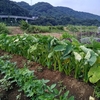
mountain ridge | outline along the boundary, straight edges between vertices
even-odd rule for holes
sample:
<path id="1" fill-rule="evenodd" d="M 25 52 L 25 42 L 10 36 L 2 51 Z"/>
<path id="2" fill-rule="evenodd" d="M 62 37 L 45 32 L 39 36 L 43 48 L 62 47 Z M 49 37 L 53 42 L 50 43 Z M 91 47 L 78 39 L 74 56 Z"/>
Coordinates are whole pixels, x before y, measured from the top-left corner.
<path id="1" fill-rule="evenodd" d="M 54 10 L 53 12 L 55 13 L 57 13 L 58 12 L 62 14 L 61 15 L 71 16 L 72 17 L 84 19 L 96 19 L 100 21 L 100 16 L 98 15 L 97 15 L 90 13 L 86 12 L 76 11 L 68 7 L 56 6 L 57 7 L 50 5 L 52 4 L 50 4 L 46 2 L 39 2 L 35 4 L 31 6 L 30 5 L 31 11 L 29 12 L 33 15 L 31 16 L 37 16 L 39 12 L 39 15 L 44 15 L 45 11 L 44 13 L 43 10 L 38 11 L 40 10 L 37 9 L 42 9 L 43 7 L 47 9 L 44 10 L 48 11 L 46 13 L 48 14 L 45 14 L 46 16 L 51 14 L 49 14 L 50 10 L 49 12 L 50 8 L 49 10 L 47 8 L 51 6 L 53 10 Z M 20 5 L 19 4 L 19 3 L 23 4 L 20 2 L 16 4 Z M 36 8 L 35 10 L 34 12 L 34 8 Z M 28 2 L 27 5 L 29 5 Z M 25 7 L 23 6 L 22 6 L 23 8 Z M 23 3 L 25 3 L 24 1 Z M 53 9 L 57 9 L 55 10 Z M 55 12 L 54 11 L 55 11 L 57 11 Z"/>
<path id="2" fill-rule="evenodd" d="M 21 6 L 18 5 L 17 6 L 15 2 L 7 0 L 0 0 L 0 15 L 12 15 L 25 16 L 29 16 L 29 15 L 28 11 L 21 7 Z"/>
<path id="3" fill-rule="evenodd" d="M 29 5 L 28 3 L 24 2 L 16 2 L 8 0 L 0 0 L 0 15 L 12 15 L 32 17 L 37 17 L 38 19 L 33 21 L 32 24 L 41 25 L 66 25 L 70 24 L 77 25 L 93 25 L 100 26 L 100 16 L 94 14 L 83 12 L 76 11 L 68 7 L 64 7 L 60 6 L 55 7 L 50 4 L 46 2 L 39 2 L 33 5 Z"/>

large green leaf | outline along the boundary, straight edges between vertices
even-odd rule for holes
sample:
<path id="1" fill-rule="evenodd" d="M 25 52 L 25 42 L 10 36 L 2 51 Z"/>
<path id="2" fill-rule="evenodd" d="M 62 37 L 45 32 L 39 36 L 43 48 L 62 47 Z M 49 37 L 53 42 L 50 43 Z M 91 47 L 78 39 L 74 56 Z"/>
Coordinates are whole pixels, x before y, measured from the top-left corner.
<path id="1" fill-rule="evenodd" d="M 91 68 L 88 73 L 89 80 L 91 83 L 95 83 L 99 81 L 100 79 L 100 66 L 96 67 L 98 66 L 95 66 Z"/>
<path id="2" fill-rule="evenodd" d="M 71 53 L 73 49 L 73 45 L 71 44 L 69 44 L 67 45 L 62 58 L 66 58 L 66 56 L 67 56 Z"/>
<path id="3" fill-rule="evenodd" d="M 80 46 L 80 43 L 77 39 L 73 38 L 72 39 L 72 44 L 76 46 Z"/>
<path id="4" fill-rule="evenodd" d="M 87 48 L 84 46 L 80 46 L 81 49 L 86 53 L 85 58 L 85 64 L 89 63 L 91 67 L 92 66 L 94 65 L 92 64 L 96 64 L 94 63 L 98 60 L 97 59 L 98 54 L 96 53 L 91 49 Z"/>
<path id="5" fill-rule="evenodd" d="M 98 49 L 99 48 L 100 50 L 100 42 L 94 41 L 93 42 L 93 47 L 94 49 Z"/>
<path id="6" fill-rule="evenodd" d="M 90 50 L 92 49 L 87 48 L 84 46 L 80 46 L 81 49 L 86 53 L 93 50 Z"/>
<path id="7" fill-rule="evenodd" d="M 93 56 L 89 59 L 89 62 L 90 66 L 91 66 L 96 63 L 97 59 L 97 57 L 95 55 Z"/>
<path id="8" fill-rule="evenodd" d="M 66 49 L 66 45 L 58 45 L 56 46 L 55 46 L 53 50 L 56 51 L 64 51 Z"/>
<path id="9" fill-rule="evenodd" d="M 72 53 L 73 48 L 72 44 L 68 44 L 66 47 L 66 49 L 65 49 L 63 54 L 60 59 L 65 59 L 70 58 L 71 53 L 70 55 L 71 51 Z"/>
<path id="10" fill-rule="evenodd" d="M 95 65 L 96 60 L 97 62 L 97 57 L 98 55 L 93 51 L 88 51 L 85 57 L 86 61 L 86 64 L 89 63 L 91 67 L 94 63 Z"/>

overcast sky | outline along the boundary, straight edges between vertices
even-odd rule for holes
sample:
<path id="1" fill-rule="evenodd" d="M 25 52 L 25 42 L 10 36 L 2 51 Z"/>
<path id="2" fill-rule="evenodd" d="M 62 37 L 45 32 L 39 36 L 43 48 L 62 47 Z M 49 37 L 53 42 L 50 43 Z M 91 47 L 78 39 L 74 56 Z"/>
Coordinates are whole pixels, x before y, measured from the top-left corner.
<path id="1" fill-rule="evenodd" d="M 74 10 L 86 12 L 92 13 L 98 15 L 100 15 L 100 0 L 10 0 L 12 1 L 21 2 L 19 1 L 24 1 L 30 4 L 30 5 L 34 5 L 35 3 L 42 2 L 47 2 L 54 6 L 62 6 L 72 8 Z"/>

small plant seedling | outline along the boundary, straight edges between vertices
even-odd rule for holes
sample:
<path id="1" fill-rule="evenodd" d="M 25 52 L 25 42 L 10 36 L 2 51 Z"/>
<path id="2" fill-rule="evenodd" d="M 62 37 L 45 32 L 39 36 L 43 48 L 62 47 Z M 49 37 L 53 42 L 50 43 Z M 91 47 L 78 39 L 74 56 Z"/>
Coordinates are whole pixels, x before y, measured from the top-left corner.
<path id="1" fill-rule="evenodd" d="M 62 87 L 63 85 L 63 81 L 59 81 L 58 83 L 58 87 Z"/>
<path id="2" fill-rule="evenodd" d="M 21 92 L 20 94 L 16 96 L 16 100 L 21 100 Z"/>
<path id="3" fill-rule="evenodd" d="M 38 66 L 37 71 L 38 72 L 42 72 L 43 70 L 44 69 L 40 66 Z"/>

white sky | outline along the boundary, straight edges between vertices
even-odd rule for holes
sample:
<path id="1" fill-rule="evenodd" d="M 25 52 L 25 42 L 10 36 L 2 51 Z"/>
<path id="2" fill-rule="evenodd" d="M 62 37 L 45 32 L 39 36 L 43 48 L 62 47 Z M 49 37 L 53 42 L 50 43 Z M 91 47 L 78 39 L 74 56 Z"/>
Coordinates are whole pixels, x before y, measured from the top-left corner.
<path id="1" fill-rule="evenodd" d="M 47 2 L 54 6 L 62 6 L 72 8 L 73 10 L 87 12 L 98 15 L 100 15 L 100 0 L 10 0 L 13 1 L 19 2 L 22 1 L 29 3 L 31 6 L 31 2 L 33 6 L 35 3 L 42 2 Z"/>

